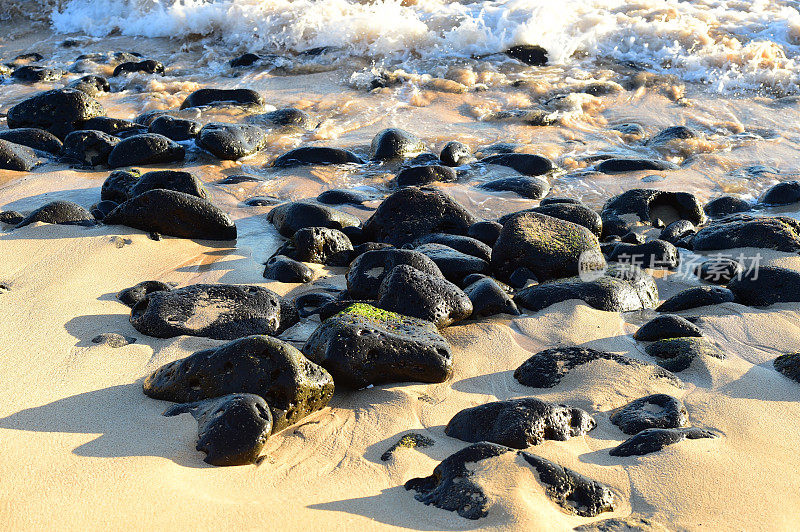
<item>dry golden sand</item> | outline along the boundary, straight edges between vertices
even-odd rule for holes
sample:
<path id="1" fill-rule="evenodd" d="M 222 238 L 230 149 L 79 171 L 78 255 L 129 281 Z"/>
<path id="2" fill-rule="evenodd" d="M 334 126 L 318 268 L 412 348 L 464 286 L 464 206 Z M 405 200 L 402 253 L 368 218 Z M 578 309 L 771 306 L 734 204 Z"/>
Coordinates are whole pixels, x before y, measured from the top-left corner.
<path id="1" fill-rule="evenodd" d="M 653 363 L 630 336 L 653 312 L 626 316 L 598 311 L 572 300 L 531 315 L 480 320 L 447 328 L 443 333 L 454 347 L 454 375 L 447 382 L 433 385 L 401 384 L 351 392 L 338 390 L 329 407 L 269 439 L 259 466 L 214 468 L 195 449 L 196 423 L 190 416 L 162 417 L 167 403 L 147 398 L 141 391 L 141 379 L 160 365 L 222 342 L 199 338 L 154 339 L 140 334 L 128 323 L 129 309 L 114 299 L 118 291 L 144 280 L 259 284 L 292 296 L 304 288 L 263 280 L 261 264 L 281 242 L 263 216 L 267 208 L 244 208 L 238 201 L 255 194 L 275 194 L 285 199 L 312 196 L 333 186 L 351 186 L 359 180 L 341 169 L 275 173 L 261 184 L 211 188 L 214 200 L 237 220 L 240 236 L 237 246 L 168 238 L 156 243 L 141 232 L 121 227 L 32 226 L 0 234 L 0 281 L 10 288 L 0 296 L 0 528 L 9 530 L 212 529 L 346 530 L 392 528 L 431 530 L 536 530 L 565 529 L 609 517 L 643 516 L 674 530 L 796 530 L 800 496 L 796 446 L 800 416 L 800 385 L 774 371 L 771 360 L 781 354 L 800 350 L 798 305 L 779 305 L 763 311 L 732 303 L 683 313 L 703 316 L 699 326 L 727 354 L 727 359 L 701 361 L 679 375 L 684 387 L 644 378 L 644 373 L 601 360 L 575 369 L 551 390 L 527 389 L 512 378 L 513 369 L 538 350 L 560 345 L 579 345 L 622 353 Z M 259 76 L 220 80 L 221 85 L 256 86 L 276 105 L 302 105 L 328 122 L 310 138 L 345 147 L 364 146 L 375 132 L 392 124 L 418 132 L 436 148 L 455 137 L 475 145 L 512 138 L 561 161 L 622 140 L 599 125 L 635 119 L 647 124 L 650 133 L 675 123 L 743 124 L 782 132 L 780 140 L 744 143 L 729 151 L 694 150 L 695 163 L 645 187 L 694 191 L 704 200 L 737 183 L 727 170 L 756 160 L 783 168 L 797 168 L 796 109 L 778 116 L 767 100 L 701 100 L 686 108 L 655 92 L 608 97 L 592 116 L 548 128 L 476 122 L 469 108 L 519 100 L 500 91 L 482 96 L 436 92 L 426 107 L 397 103 L 398 95 L 365 95 L 342 87 L 340 75 L 326 73 L 294 77 Z M 530 395 L 588 410 L 599 424 L 590 434 L 564 442 L 546 441 L 530 451 L 611 486 L 620 502 L 616 512 L 589 519 L 567 514 L 546 496 L 530 469 L 503 458 L 495 471 L 476 469 L 492 500 L 488 517 L 475 522 L 418 502 L 401 485 L 410 478 L 429 475 L 437 463 L 466 444 L 443 435 L 444 424 L 459 410 L 489 401 Z M 685 402 L 692 425 L 717 429 L 722 438 L 682 442 L 645 457 L 613 458 L 607 452 L 626 438 L 608 419 L 611 411 L 645 394 L 671 393 Z M 52 199 L 70 199 L 87 207 L 97 201 L 105 172 L 83 173 L 52 164 L 27 175 L 0 171 L 0 209 L 30 210 Z M 177 83 L 103 97 L 110 115 L 129 118 L 149 106 L 177 105 L 196 85 Z M 612 194 L 641 184 L 642 172 L 620 177 L 597 176 L 555 182 L 556 191 L 582 197 L 595 207 Z M 262 157 L 224 165 L 199 157 L 185 165 L 209 183 L 230 174 L 253 170 L 300 140 L 290 138 L 270 147 Z M 476 214 L 486 217 L 527 207 L 531 202 L 481 195 L 462 185 L 446 188 Z M 433 447 L 398 450 L 387 463 L 379 457 L 403 435 L 414 430 L 435 439 Z M 90 342 L 107 331 L 136 337 L 136 343 L 115 349 Z M 662 300 L 693 282 L 668 275 L 658 279 Z M 800 269 L 798 256 L 771 252 L 763 262 Z M 3 109 L 36 89 L 11 88 L 0 100 Z M 319 277 L 341 286 L 343 270 L 314 267 Z M 312 322 L 296 332 L 298 340 L 314 328 Z M 156 50 L 164 44 L 133 43 Z"/>

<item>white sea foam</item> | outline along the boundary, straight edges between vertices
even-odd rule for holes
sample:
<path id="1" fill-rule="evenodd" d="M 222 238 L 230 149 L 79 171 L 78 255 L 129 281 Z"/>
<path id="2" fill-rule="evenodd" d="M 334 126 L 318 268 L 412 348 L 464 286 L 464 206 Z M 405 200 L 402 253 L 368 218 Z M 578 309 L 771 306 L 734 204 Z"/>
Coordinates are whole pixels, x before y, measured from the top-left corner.
<path id="1" fill-rule="evenodd" d="M 675 0 L 519 0 L 473 1 L 421 0 L 360 2 L 351 0 L 67 0 L 51 17 L 54 28 L 61 32 L 82 32 L 98 36 L 118 31 L 125 35 L 180 38 L 198 34 L 214 39 L 235 51 L 300 50 L 322 46 L 338 46 L 347 54 L 394 60 L 417 58 L 445 58 L 499 52 L 514 44 L 538 44 L 546 48 L 553 63 L 569 63 L 588 58 L 630 62 L 656 72 L 673 73 L 688 81 L 707 83 L 717 91 L 766 88 L 792 93 L 800 80 L 800 15 L 797 0 L 695 0 L 690 2 Z"/>

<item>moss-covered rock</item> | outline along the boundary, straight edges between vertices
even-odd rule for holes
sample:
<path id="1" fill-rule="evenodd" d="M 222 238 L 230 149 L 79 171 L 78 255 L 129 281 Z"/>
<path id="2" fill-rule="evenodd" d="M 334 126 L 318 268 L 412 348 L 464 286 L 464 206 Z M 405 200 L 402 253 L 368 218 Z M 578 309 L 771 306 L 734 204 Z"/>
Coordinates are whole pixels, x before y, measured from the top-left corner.
<path id="1" fill-rule="evenodd" d="M 308 340 L 302 350 L 309 359 L 326 368 L 333 375 L 337 385 L 352 388 L 362 388 L 371 384 L 414 381 L 419 382 L 442 382 L 450 376 L 452 369 L 452 356 L 450 346 L 432 323 L 381 309 L 368 304 L 356 303 L 324 321 Z"/>
<path id="2" fill-rule="evenodd" d="M 153 398 L 183 403 L 224 396 L 229 394 L 250 393 L 261 397 L 268 403 L 272 417 L 272 432 L 278 432 L 327 405 L 333 394 L 335 383 L 327 371 L 309 360 L 299 351 L 291 345 L 269 336 L 257 335 L 239 339 L 217 347 L 196 352 L 188 357 L 163 366 L 146 378 L 143 384 L 144 393 Z"/>

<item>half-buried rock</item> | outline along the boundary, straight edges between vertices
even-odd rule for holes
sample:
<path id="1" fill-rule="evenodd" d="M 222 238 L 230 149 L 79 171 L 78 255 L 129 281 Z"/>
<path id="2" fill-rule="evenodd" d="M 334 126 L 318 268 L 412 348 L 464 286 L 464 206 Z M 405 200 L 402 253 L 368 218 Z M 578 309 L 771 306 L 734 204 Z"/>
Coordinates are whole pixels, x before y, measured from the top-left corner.
<path id="1" fill-rule="evenodd" d="M 450 346 L 432 323 L 387 311 L 365 304 L 355 304 L 324 321 L 308 340 L 302 350 L 306 357 L 329 370 L 338 385 L 358 389 L 370 385 L 399 382 L 421 382 L 432 383 L 443 382 L 450 376 L 452 369 L 452 356 Z"/>
<path id="2" fill-rule="evenodd" d="M 32 212 L 16 225 L 16 229 L 37 222 L 66 225 L 81 225 L 88 226 L 96 224 L 96 220 L 92 214 L 83 207 L 75 203 L 61 200 L 57 200 L 46 204 Z"/>
<path id="3" fill-rule="evenodd" d="M 68 133 L 78 128 L 79 124 L 91 118 L 103 115 L 104 110 L 101 104 L 80 90 L 70 89 L 55 89 L 35 95 L 10 108 L 7 115 L 7 123 L 9 128 L 40 128 L 48 131 L 63 140 Z"/>
<path id="4" fill-rule="evenodd" d="M 501 465 L 501 458 L 511 453 L 511 467 L 530 466 L 535 470 L 537 478 L 548 497 L 566 511 L 585 517 L 592 517 L 604 512 L 613 511 L 615 506 L 614 494 L 607 486 L 548 460 L 524 451 L 514 450 L 504 446 L 486 442 L 479 442 L 471 445 L 453 454 L 437 465 L 431 476 L 411 479 L 405 485 L 405 489 L 417 491 L 415 498 L 422 503 L 455 512 L 466 519 L 478 519 L 487 516 L 493 501 L 481 485 L 483 475 L 477 476 L 473 471 L 480 469 L 486 472 L 497 471 L 497 475 L 508 474 L 508 470 Z M 492 483 L 507 485 L 509 480 L 496 478 Z M 480 466 L 474 465 L 483 461 L 492 461 Z"/>
<path id="5" fill-rule="evenodd" d="M 444 430 L 448 436 L 469 442 L 486 441 L 520 449 L 539 444 L 545 440 L 565 441 L 573 437 L 586 434 L 596 426 L 595 420 L 583 410 L 562 405 L 557 405 L 530 397 L 489 403 L 462 410 L 453 417 Z"/>
<path id="6" fill-rule="evenodd" d="M 232 394 L 190 403 L 174 405 L 164 412 L 164 416 L 174 416 L 188 412 L 198 421 L 198 437 L 197 450 L 207 453 L 205 462 L 218 466 L 227 466 L 251 464 L 256 461 L 272 429 L 272 417 L 267 404 L 262 397 L 252 394 Z"/>
<path id="7" fill-rule="evenodd" d="M 639 328 L 633 336 L 634 339 L 640 341 L 654 341 L 668 338 L 689 337 L 703 337 L 702 332 L 695 324 L 680 316 L 670 314 L 666 314 L 657 317 L 646 323 Z"/>
<path id="8" fill-rule="evenodd" d="M 651 428 L 679 428 L 688 424 L 688 414 L 685 407 L 681 401 L 671 396 L 664 394 L 654 394 L 634 400 L 611 417 L 611 422 L 616 425 L 626 434 L 635 434 Z"/>
<path id="9" fill-rule="evenodd" d="M 0 139 L 0 169 L 5 170 L 11 170 L 28 172 L 40 162 L 32 148 Z"/>
<path id="10" fill-rule="evenodd" d="M 443 278 L 426 273 L 407 265 L 402 265 L 394 268 L 383 281 L 380 288 L 378 306 L 383 309 L 432 322 L 439 328 L 447 327 L 455 322 L 468 318 L 472 312 L 472 302 L 459 287 Z"/>
<path id="11" fill-rule="evenodd" d="M 297 316 L 293 306 L 271 291 L 263 287 L 246 285 L 197 284 L 169 291 L 158 291 L 149 293 L 132 308 L 130 320 L 133 326 L 143 334 L 161 338 L 167 338 L 183 335 L 199 336 L 217 339 L 233 339 L 254 334 L 277 334 L 297 322 Z"/>
<path id="12" fill-rule="evenodd" d="M 712 431 L 691 427 L 686 428 L 654 428 L 645 430 L 630 438 L 618 446 L 610 450 L 609 455 L 622 457 L 629 456 L 639 456 L 661 451 L 664 447 L 689 439 L 715 438 L 719 436 Z"/>
<path id="13" fill-rule="evenodd" d="M 159 164 L 182 161 L 185 156 L 185 148 L 179 144 L 164 136 L 151 133 L 130 136 L 115 146 L 108 157 L 108 167 L 115 168 L 138 165 Z"/>
<path id="14" fill-rule="evenodd" d="M 126 201 L 110 212 L 103 220 L 106 225 L 123 225 L 145 231 L 183 238 L 190 238 L 210 240 L 234 240 L 237 236 L 236 226 L 228 215 L 206 200 L 186 193 L 155 188 Z"/>
<path id="15" fill-rule="evenodd" d="M 313 146 L 307 146 L 294 149 L 280 156 L 273 162 L 273 166 L 277 168 L 289 168 L 307 165 L 357 164 L 362 164 L 365 162 L 354 153 L 347 150 L 336 148 Z"/>
<path id="16" fill-rule="evenodd" d="M 650 365 L 628 357 L 614 353 L 600 351 L 588 348 L 576 347 L 564 347 L 544 350 L 534 355 L 524 362 L 514 373 L 514 378 L 523 385 L 538 388 L 551 388 L 558 384 L 564 376 L 574 368 L 601 359 L 608 360 L 623 366 L 647 369 L 653 378 L 664 378 L 676 384 L 680 381 L 671 373 L 659 367 Z"/>
<path id="17" fill-rule="evenodd" d="M 196 145 L 222 160 L 236 160 L 257 152 L 265 146 L 267 138 L 263 129 L 258 126 L 246 124 L 233 124 L 214 123 L 205 125 L 196 137 Z"/>
<path id="18" fill-rule="evenodd" d="M 654 278 L 637 267 L 620 265 L 612 263 L 601 277 L 585 281 L 578 277 L 549 281 L 522 289 L 515 295 L 514 300 L 518 306 L 537 312 L 557 303 L 573 299 L 580 300 L 599 310 L 617 312 L 624 312 L 655 307 L 658 302 L 658 291 Z"/>
<path id="19" fill-rule="evenodd" d="M 662 367 L 673 372 L 679 372 L 688 368 L 695 359 L 703 357 L 710 357 L 721 360 L 726 356 L 710 341 L 704 338 L 685 337 L 659 340 L 648 345 L 644 350 L 650 355 L 659 359 L 658 364 Z"/>
<path id="20" fill-rule="evenodd" d="M 494 279 L 484 276 L 480 276 L 477 280 L 471 283 L 464 288 L 464 292 L 471 300 L 473 307 L 472 317 L 485 317 L 503 313 L 513 315 L 519 315 L 519 311 L 516 305 L 506 291 L 502 289 Z"/>
<path id="21" fill-rule="evenodd" d="M 728 284 L 728 288 L 733 292 L 736 298 L 736 302 L 750 306 L 762 307 L 772 305 L 776 303 L 800 302 L 800 272 L 792 269 L 770 266 L 762 266 L 734 279 Z"/>
<path id="22" fill-rule="evenodd" d="M 533 212 L 523 212 L 509 218 L 492 250 L 492 268 L 502 280 L 508 280 L 517 268 L 528 268 L 540 280 L 569 277 L 577 275 L 580 269 L 600 270 L 605 264 L 597 238 L 589 229 L 570 222 Z"/>
<path id="23" fill-rule="evenodd" d="M 272 417 L 272 432 L 276 433 L 326 406 L 334 393 L 334 384 L 330 374 L 325 370 L 307 359 L 294 347 L 277 339 L 261 335 L 255 335 L 233 341 L 217 347 L 197 352 L 186 358 L 164 365 L 144 380 L 143 389 L 145 394 L 156 399 L 184 403 L 242 393 L 258 395 L 268 403 Z"/>

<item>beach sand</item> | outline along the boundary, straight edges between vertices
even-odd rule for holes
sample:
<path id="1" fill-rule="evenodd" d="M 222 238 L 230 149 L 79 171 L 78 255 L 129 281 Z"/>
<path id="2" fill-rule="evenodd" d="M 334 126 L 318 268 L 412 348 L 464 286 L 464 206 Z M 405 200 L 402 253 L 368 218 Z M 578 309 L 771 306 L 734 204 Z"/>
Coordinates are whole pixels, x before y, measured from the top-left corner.
<path id="1" fill-rule="evenodd" d="M 562 530 L 609 518 L 643 518 L 671 530 L 796 530 L 800 498 L 796 443 L 800 437 L 800 385 L 775 371 L 771 362 L 781 354 L 799 351 L 800 329 L 797 303 L 756 309 L 733 303 L 684 311 L 725 354 L 725 360 L 705 359 L 679 374 L 681 385 L 602 359 L 572 370 L 554 389 L 529 389 L 513 379 L 513 370 L 540 349 L 576 345 L 619 353 L 650 363 L 654 361 L 630 335 L 656 313 L 651 310 L 624 314 L 598 311 L 577 300 L 563 302 L 536 313 L 469 320 L 442 330 L 454 350 L 453 376 L 444 383 L 383 385 L 356 391 L 338 390 L 327 407 L 268 439 L 259 465 L 213 468 L 195 448 L 198 426 L 190 416 L 162 417 L 169 404 L 143 395 L 142 379 L 163 364 L 225 342 L 195 337 L 159 339 L 140 334 L 129 322 L 130 310 L 114 297 L 120 290 L 149 279 L 186 285 L 204 282 L 260 285 L 290 297 L 309 289 L 262 278 L 263 264 L 283 240 L 265 218 L 270 207 L 247 207 L 241 201 L 254 196 L 273 196 L 281 200 L 313 197 L 325 189 L 356 187 L 379 193 L 394 171 L 378 171 L 366 178 L 346 168 L 272 170 L 263 166 L 288 149 L 308 142 L 363 150 L 377 131 L 392 126 L 416 132 L 436 153 L 447 140 L 461 140 L 474 148 L 513 139 L 529 152 L 547 155 L 569 173 L 553 177 L 551 195 L 576 196 L 597 210 L 608 197 L 633 187 L 693 192 L 703 201 L 727 191 L 753 196 L 800 168 L 800 110 L 795 104 L 777 109 L 773 99 L 761 96 L 713 96 L 689 86 L 687 98 L 678 103 L 664 87 L 587 98 L 551 127 L 476 120 L 485 109 L 508 109 L 536 99 L 535 88 L 500 85 L 462 94 L 408 85 L 369 93 L 350 87 L 343 69 L 287 76 L 253 72 L 210 80 L 190 67 L 200 56 L 198 49 L 174 50 L 169 40 L 116 37 L 87 43 L 80 51 L 135 48 L 179 71 L 163 79 L 137 75 L 116 83 L 120 91 L 99 97 L 110 116 L 130 119 L 148 109 L 175 108 L 191 91 L 204 86 L 255 88 L 275 107 L 298 106 L 320 119 L 321 126 L 308 134 L 277 134 L 265 151 L 239 162 L 220 162 L 198 151 L 182 165 L 205 181 L 214 201 L 235 220 L 240 234 L 236 245 L 167 237 L 154 242 L 144 232 L 120 226 L 79 227 L 38 224 L 0 233 L 0 386 L 0 528 L 7 530 L 229 529 L 330 530 L 381 529 L 452 530 Z M 444 435 L 444 426 L 459 410 L 491 401 L 528 396 L 585 409 L 597 420 L 597 429 L 566 441 L 546 441 L 527 450 L 610 486 L 619 502 L 614 512 L 587 518 L 569 514 L 549 498 L 533 472 L 505 456 L 492 471 L 477 470 L 491 501 L 486 518 L 474 521 L 419 502 L 402 486 L 409 478 L 429 476 L 436 464 L 467 444 Z M 639 397 L 655 393 L 671 394 L 685 403 L 692 426 L 716 430 L 720 438 L 684 441 L 643 457 L 613 457 L 607 452 L 628 437 L 608 421 L 612 412 Z M 588 164 L 580 156 L 627 148 L 624 140 L 608 126 L 630 121 L 645 125 L 649 135 L 674 124 L 707 125 L 706 141 L 677 145 L 675 160 L 692 162 L 672 172 L 642 172 L 613 176 L 574 174 Z M 85 171 L 51 162 L 27 174 L 0 170 L 0 209 L 26 212 L 57 198 L 88 206 L 96 202 L 107 170 Z M 537 204 L 533 201 L 482 193 L 463 183 L 443 187 L 479 218 L 492 218 Z M 0 57 L 12 57 L 27 50 L 53 50 L 63 36 L 16 27 L 0 48 Z M 692 276 L 655 272 L 661 300 L 700 282 Z M 1 111 L 51 85 L 6 84 L 0 97 Z M 746 248 L 731 254 L 763 255 L 762 263 L 800 270 L 799 255 Z M 387 462 L 380 455 L 411 431 L 433 438 L 432 447 L 398 449 Z M 345 269 L 313 265 L 317 281 L 343 286 Z M 91 342 L 97 335 L 111 332 L 137 339 L 120 349 Z M 260 175 L 261 182 L 227 186 L 213 184 L 237 172 Z M 298 347 L 317 325 L 316 316 L 287 335 Z M 738 170 L 758 163 L 781 171 L 744 179 Z M 378 202 L 345 209 L 365 220 Z M 664 179 L 641 181 L 654 173 Z M 780 212 L 797 218 L 797 209 Z"/>

